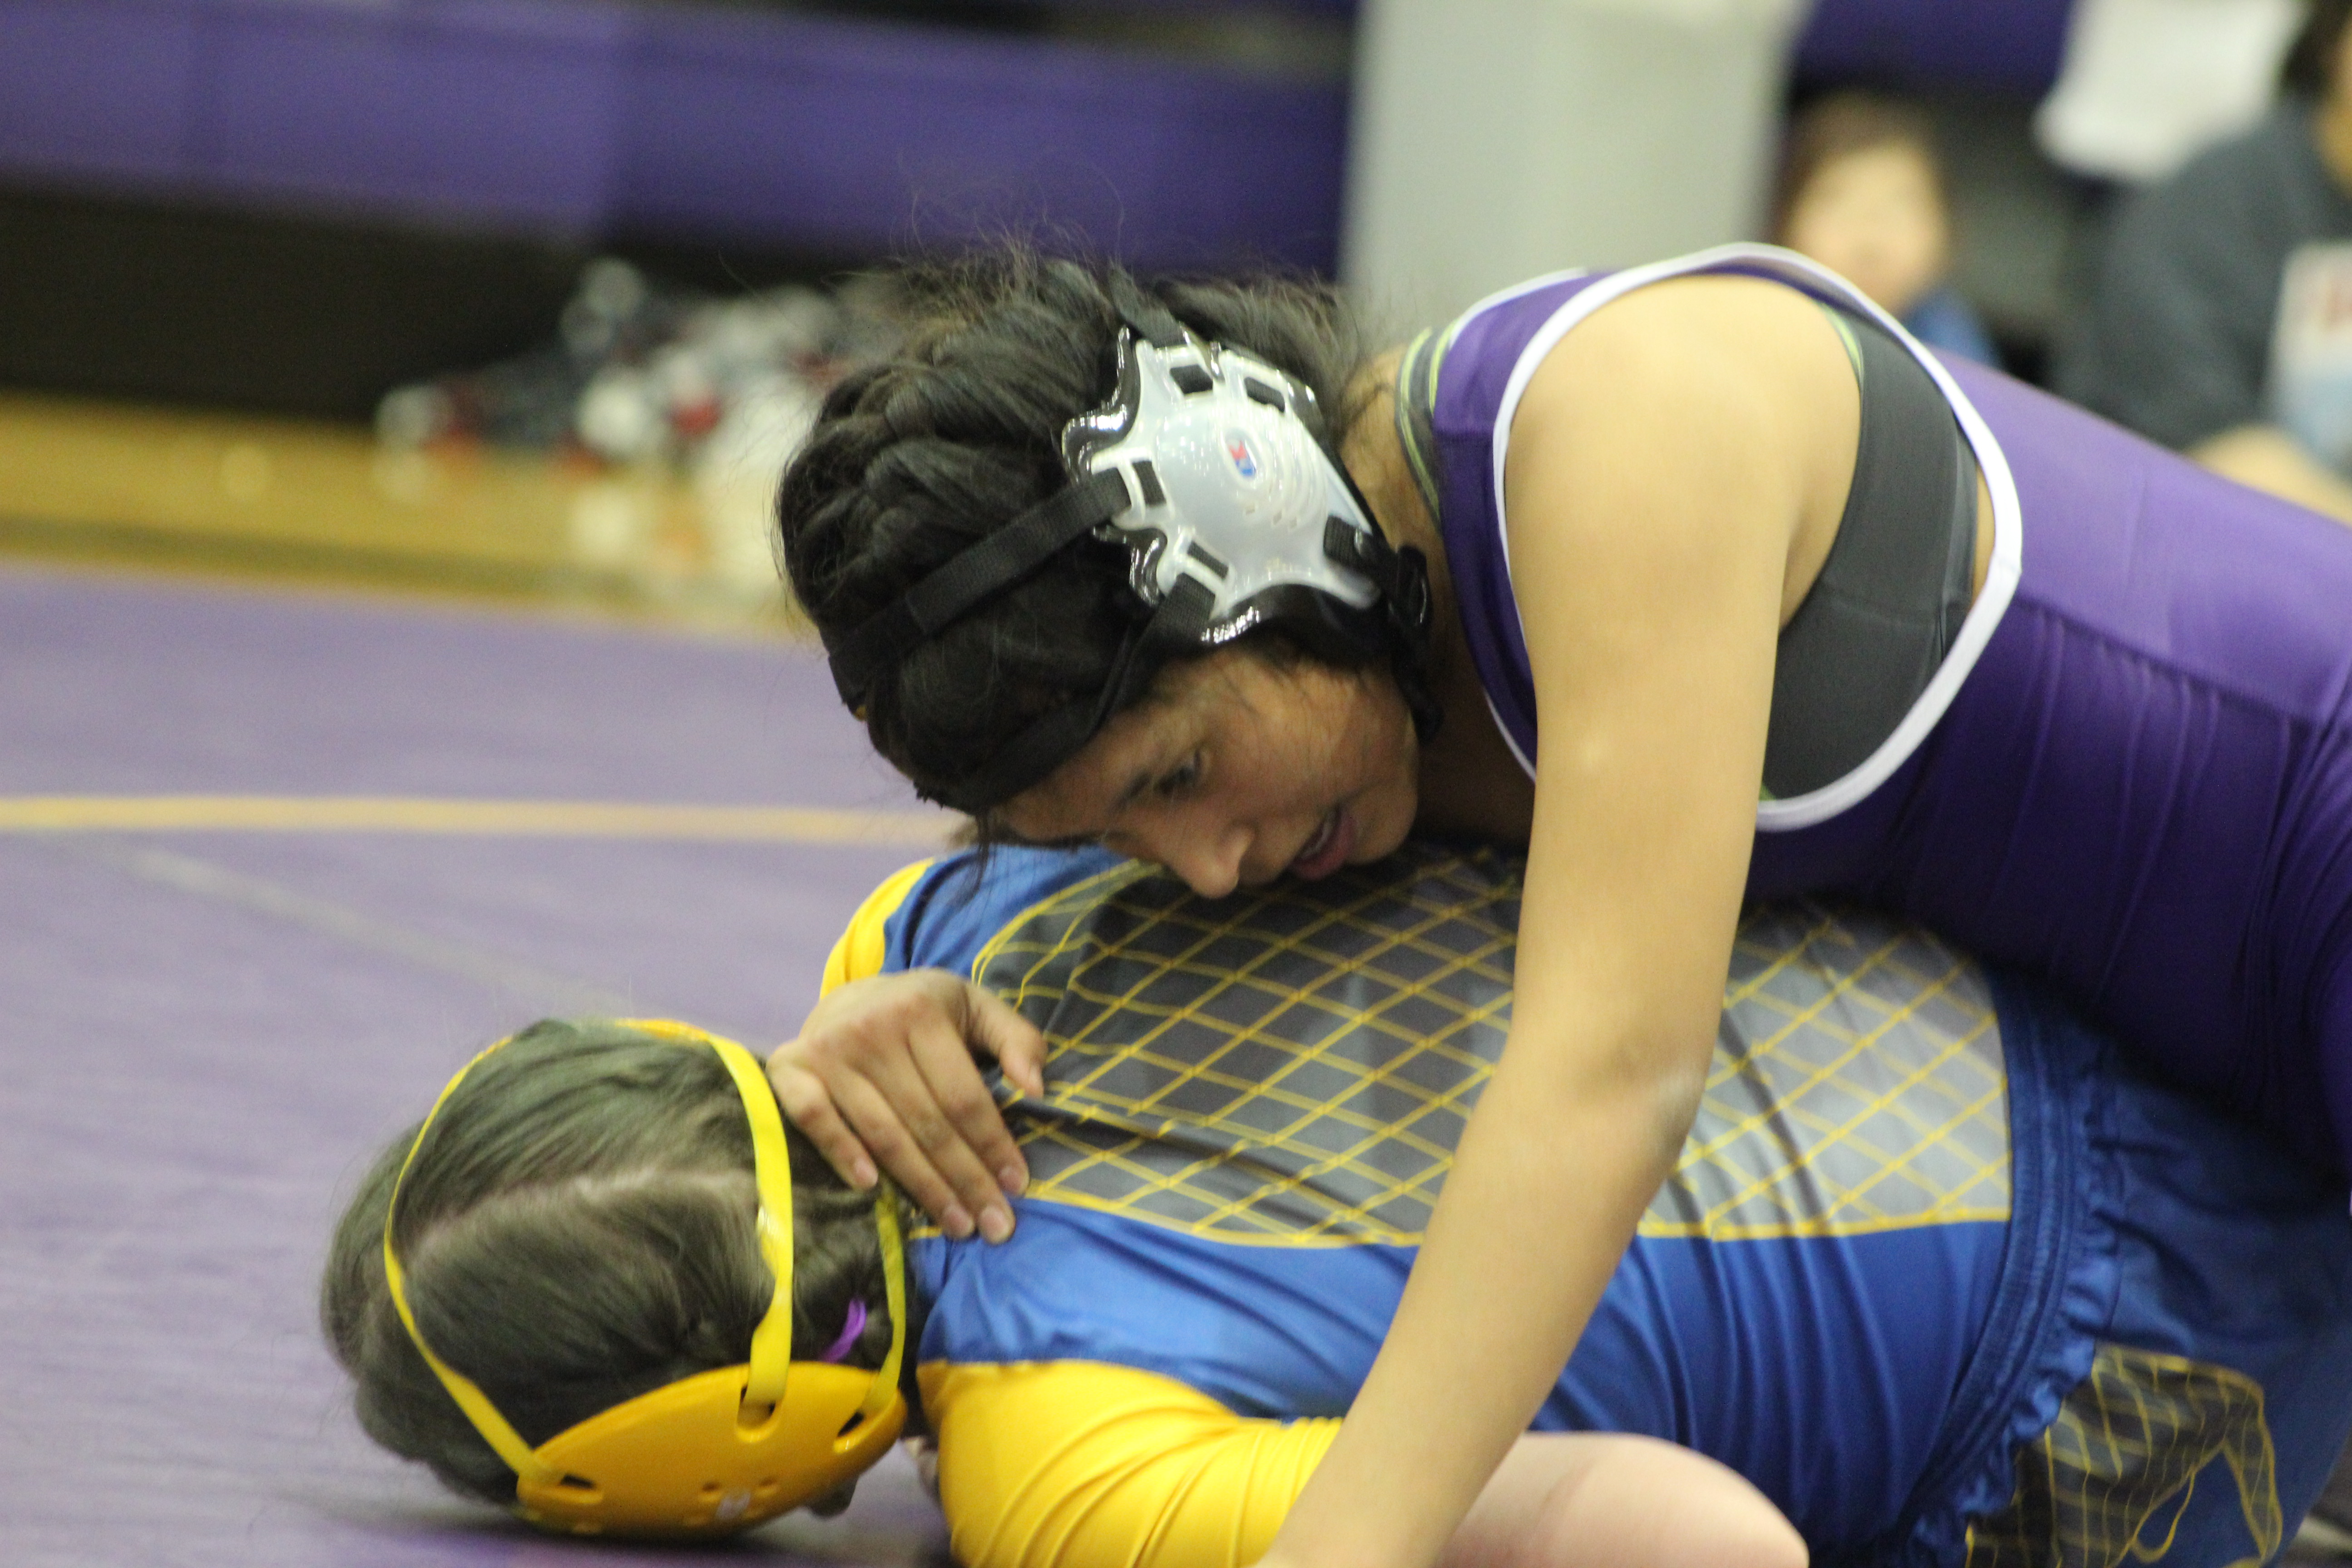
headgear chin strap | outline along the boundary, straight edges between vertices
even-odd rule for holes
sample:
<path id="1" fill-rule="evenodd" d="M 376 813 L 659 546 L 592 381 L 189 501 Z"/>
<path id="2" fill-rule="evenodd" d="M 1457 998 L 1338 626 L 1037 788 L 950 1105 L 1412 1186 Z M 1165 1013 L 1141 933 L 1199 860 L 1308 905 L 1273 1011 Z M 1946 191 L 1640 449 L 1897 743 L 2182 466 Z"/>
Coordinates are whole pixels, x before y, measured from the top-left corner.
<path id="1" fill-rule="evenodd" d="M 401 1190 L 428 1130 L 468 1072 L 505 1040 L 478 1054 L 442 1091 L 404 1163 L 388 1205 L 383 1249 L 387 1285 L 399 1317 L 425 1360 L 485 1440 L 517 1474 L 518 1512 L 545 1529 L 581 1534 L 715 1535 L 738 1531 L 808 1502 L 853 1479 L 882 1457 L 899 1434 L 907 1413 L 898 1381 L 905 1346 L 907 1307 L 902 1245 L 889 1201 L 877 1194 L 875 1210 L 893 1340 L 881 1367 L 873 1373 L 792 1356 L 793 1218 L 789 1162 L 779 1107 L 757 1060 L 739 1044 L 665 1020 L 629 1020 L 630 1026 L 688 1047 L 715 1050 L 742 1098 L 752 1132 L 760 1249 L 774 1279 L 774 1294 L 753 1334 L 747 1363 L 691 1375 L 608 1409 L 531 1447 L 475 1384 L 442 1361 L 422 1338 L 408 1301 L 392 1226 Z"/>
<path id="2" fill-rule="evenodd" d="M 1140 694 L 1169 658 L 1211 650 L 1263 626 L 1278 628 L 1316 656 L 1352 665 L 1388 656 L 1425 741 L 1440 718 L 1423 675 L 1431 606 L 1425 563 L 1417 548 L 1392 548 L 1333 451 L 1311 388 L 1243 350 L 1201 340 L 1131 285 L 1113 292 L 1127 324 L 1118 339 L 1118 384 L 1110 401 L 1065 427 L 1061 452 L 1073 484 L 932 572 L 901 598 L 829 647 L 831 668 L 844 702 L 859 710 L 877 675 L 957 618 L 1014 585 L 1087 535 L 1128 547 L 1133 619 L 1100 694 L 1051 710 L 1009 741 L 976 773 L 940 795 L 943 805 L 978 815 L 1040 782 Z"/>

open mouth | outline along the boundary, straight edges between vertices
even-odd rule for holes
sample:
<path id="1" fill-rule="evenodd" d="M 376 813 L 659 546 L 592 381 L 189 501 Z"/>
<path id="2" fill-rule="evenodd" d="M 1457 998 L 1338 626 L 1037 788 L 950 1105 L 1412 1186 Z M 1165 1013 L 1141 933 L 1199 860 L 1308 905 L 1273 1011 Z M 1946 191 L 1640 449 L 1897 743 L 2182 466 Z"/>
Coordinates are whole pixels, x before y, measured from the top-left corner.
<path id="1" fill-rule="evenodd" d="M 1293 874 L 1309 881 L 1328 876 L 1344 865 L 1354 847 L 1355 830 L 1352 818 L 1343 806 L 1335 806 L 1327 814 L 1309 840 L 1301 848 L 1289 866 Z"/>

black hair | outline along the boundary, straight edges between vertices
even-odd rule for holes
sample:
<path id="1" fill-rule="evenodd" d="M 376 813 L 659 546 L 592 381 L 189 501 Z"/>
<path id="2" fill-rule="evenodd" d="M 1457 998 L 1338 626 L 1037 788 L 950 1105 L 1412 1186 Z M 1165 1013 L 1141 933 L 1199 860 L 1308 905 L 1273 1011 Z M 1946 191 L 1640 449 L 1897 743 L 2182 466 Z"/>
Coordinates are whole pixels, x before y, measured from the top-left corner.
<path id="1" fill-rule="evenodd" d="M 2279 86 L 2282 91 L 2300 95 L 2315 100 L 2326 98 L 2332 89 L 2339 48 L 2347 23 L 2352 21 L 2352 0 L 2306 0 L 2305 20 L 2280 67 Z"/>
<path id="2" fill-rule="evenodd" d="M 1112 395 L 1119 320 L 1114 291 L 1143 287 L 1122 271 L 1009 249 L 904 275 L 912 320 L 896 357 L 850 375 L 827 396 L 811 437 L 782 476 L 778 502 L 779 553 L 797 599 L 829 643 L 837 643 L 950 558 L 1068 485 L 1058 446 L 1064 426 Z M 1101 694 L 1128 626 L 1128 552 L 1086 540 L 923 643 L 872 682 L 863 713 L 873 744 L 925 795 L 941 799 L 1041 714 Z M 1144 289 L 1195 332 L 1256 355 L 1310 386 L 1339 436 L 1359 412 L 1344 401 L 1362 362 L 1361 339 L 1334 291 L 1317 283 L 1271 279 L 1248 281 L 1165 281 Z"/>
<path id="3" fill-rule="evenodd" d="M 534 1446 L 606 1408 L 698 1372 L 742 1363 L 775 1288 L 758 1247 L 751 1133 L 739 1090 L 718 1057 L 614 1021 L 540 1022 L 478 1062 L 436 1117 L 402 1186 L 394 1231 L 418 1331 L 445 1362 L 475 1382 L 524 1439 Z M 355 1382 L 355 1411 L 367 1435 L 394 1453 L 422 1461 L 455 1490 L 512 1506 L 517 1479 L 443 1387 L 400 1321 L 384 1280 L 383 1242 L 386 1208 L 417 1130 L 412 1128 L 381 1152 L 336 1227 L 321 1286 L 321 1325 L 336 1357 Z M 852 1192 L 788 1124 L 794 1213 L 793 1339 L 796 1346 L 829 1344 L 843 1329 L 853 1300 L 868 1303 L 869 1321 L 845 1362 L 871 1369 L 884 1360 L 892 1334 L 872 1204 L 894 1199 Z"/>

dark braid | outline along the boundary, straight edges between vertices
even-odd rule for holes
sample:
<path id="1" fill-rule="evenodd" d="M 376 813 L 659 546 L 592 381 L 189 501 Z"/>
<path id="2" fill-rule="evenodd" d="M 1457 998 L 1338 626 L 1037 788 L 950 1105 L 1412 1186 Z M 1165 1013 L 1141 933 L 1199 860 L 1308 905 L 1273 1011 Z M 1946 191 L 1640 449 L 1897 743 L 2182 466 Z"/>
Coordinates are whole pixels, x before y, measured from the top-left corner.
<path id="1" fill-rule="evenodd" d="M 938 566 L 1066 485 L 1058 446 L 1063 426 L 1111 395 L 1118 318 L 1109 298 L 1118 272 L 1011 251 L 908 275 L 915 321 L 897 358 L 848 377 L 826 400 L 809 442 L 784 474 L 778 500 L 781 554 L 800 603 L 829 640 L 845 637 Z M 938 794 L 972 773 L 1008 739 L 1045 710 L 1100 693 L 1124 629 L 1128 554 L 1122 547 L 1083 542 L 923 645 L 873 683 L 865 714 L 874 745 L 926 793 Z M 1287 281 L 1165 283 L 1152 291 L 1197 333 L 1248 350 L 1308 384 L 1339 431 L 1353 413 L 1341 401 L 1360 363 L 1358 341 L 1334 294 L 1320 286 Z"/>

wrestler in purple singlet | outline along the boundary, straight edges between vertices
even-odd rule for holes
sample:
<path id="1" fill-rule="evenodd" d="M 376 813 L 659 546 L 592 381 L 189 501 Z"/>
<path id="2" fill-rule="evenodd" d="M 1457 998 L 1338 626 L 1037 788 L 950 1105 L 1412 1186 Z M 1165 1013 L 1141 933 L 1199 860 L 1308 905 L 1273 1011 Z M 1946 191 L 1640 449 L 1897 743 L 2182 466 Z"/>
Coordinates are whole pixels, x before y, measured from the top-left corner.
<path id="1" fill-rule="evenodd" d="M 2048 976 L 2181 1081 L 2263 1117 L 2304 1152 L 2352 1171 L 2352 530 L 2245 489 L 1997 373 L 1923 356 L 1960 420 L 1996 502 L 1994 569 L 1941 669 L 1900 731 L 1862 768 L 1825 791 L 1760 806 L 1749 895 L 1843 894 L 1906 914 L 1994 959 Z M 1784 253 L 1741 246 L 1632 273 L 1550 279 L 1475 307 L 1444 340 L 1433 405 L 1440 521 L 1469 647 L 1498 721 L 1528 763 L 1537 755 L 1534 689 L 1517 604 L 1509 577 L 1499 479 L 1518 391 L 1543 353 L 1597 304 L 1652 279 L 1706 270 L 1768 276 L 1892 324 L 1837 280 Z"/>

